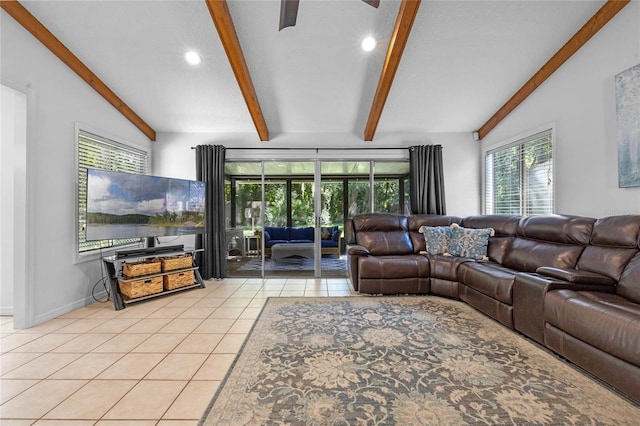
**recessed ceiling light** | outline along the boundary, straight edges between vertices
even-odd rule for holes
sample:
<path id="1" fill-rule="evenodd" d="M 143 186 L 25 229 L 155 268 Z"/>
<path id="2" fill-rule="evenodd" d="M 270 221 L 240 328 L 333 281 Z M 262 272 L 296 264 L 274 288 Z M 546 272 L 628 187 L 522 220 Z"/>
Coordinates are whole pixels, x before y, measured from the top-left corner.
<path id="1" fill-rule="evenodd" d="M 185 58 L 187 62 L 193 65 L 197 65 L 200 64 L 201 60 L 200 56 L 194 51 L 189 51 L 185 53 Z"/>
<path id="2" fill-rule="evenodd" d="M 375 48 L 376 44 L 376 40 L 373 37 L 369 36 L 363 39 L 361 46 L 363 50 L 367 51 L 371 51 Z"/>

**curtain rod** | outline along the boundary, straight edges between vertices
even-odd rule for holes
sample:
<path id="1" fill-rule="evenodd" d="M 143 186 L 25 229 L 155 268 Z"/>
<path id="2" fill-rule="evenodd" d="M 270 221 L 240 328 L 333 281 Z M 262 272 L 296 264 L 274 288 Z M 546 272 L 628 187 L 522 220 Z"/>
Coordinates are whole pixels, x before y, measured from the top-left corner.
<path id="1" fill-rule="evenodd" d="M 409 149 L 412 147 L 387 147 L 365 148 L 345 148 L 341 147 L 331 148 L 285 148 L 272 147 L 262 148 L 257 147 L 235 148 L 231 147 L 229 148 L 225 147 L 226 150 L 314 150 L 317 152 L 320 150 L 337 150 L 341 151 L 352 150 L 392 150 L 405 149 Z M 191 147 L 191 149 L 195 149 L 198 147 Z"/>

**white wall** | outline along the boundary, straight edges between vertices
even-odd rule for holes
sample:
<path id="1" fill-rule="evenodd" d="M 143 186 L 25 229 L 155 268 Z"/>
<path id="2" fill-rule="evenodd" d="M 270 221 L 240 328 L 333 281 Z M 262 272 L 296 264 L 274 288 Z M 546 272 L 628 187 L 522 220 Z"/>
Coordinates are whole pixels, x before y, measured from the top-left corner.
<path id="1" fill-rule="evenodd" d="M 191 134 L 159 133 L 153 152 L 153 174 L 178 178 L 195 179 L 195 151 L 190 148 L 200 144 L 222 145 L 228 148 L 255 148 L 251 150 L 242 150 L 232 149 L 227 151 L 227 159 L 247 160 L 258 159 L 336 159 L 340 160 L 353 159 L 375 160 L 380 159 L 399 159 L 408 158 L 408 147 L 413 145 L 438 144 L 443 145 L 443 153 L 447 214 L 463 216 L 480 213 L 480 145 L 474 142 L 470 133 L 429 134 L 421 135 L 411 134 L 377 135 L 373 142 L 364 142 L 354 135 L 336 134 L 291 134 L 276 136 L 268 142 L 256 142 L 256 134 Z M 279 151 L 272 148 L 320 148 L 319 152 L 312 150 Z M 362 150 L 344 150 L 334 149 L 343 147 L 362 148 Z M 375 147 L 398 148 L 390 150 L 376 150 Z"/>
<path id="2" fill-rule="evenodd" d="M 14 281 L 25 278 L 24 263 L 24 235 L 25 231 L 24 220 L 16 222 L 16 218 L 24 218 L 26 211 L 24 192 L 24 184 L 26 180 L 26 165 L 27 96 L 2 84 L 0 98 L 1 125 L 0 150 L 0 236 L 0 302 L 0 315 L 14 315 Z M 16 314 L 24 319 L 24 312 L 19 310 Z"/>
<path id="3" fill-rule="evenodd" d="M 482 140 L 482 146 L 487 147 L 552 122 L 557 124 L 555 145 L 556 213 L 599 217 L 621 214 L 640 214 L 640 188 L 618 188 L 615 89 L 614 76 L 640 62 L 640 2 L 631 2 L 522 104 Z"/>
<path id="4" fill-rule="evenodd" d="M 74 132 L 76 121 L 143 146 L 150 146 L 148 139 L 116 110 L 2 10 L 0 17 L 2 62 L 0 75 L 3 83 L 10 82 L 13 87 L 34 93 L 35 103 L 27 118 L 29 130 L 33 129 L 27 138 L 29 156 L 27 176 L 29 181 L 28 203 L 31 207 L 34 218 L 29 230 L 32 238 L 26 251 L 31 254 L 26 259 L 30 277 L 26 282 L 16 282 L 15 286 L 31 286 L 26 326 L 30 326 L 69 311 L 92 301 L 91 292 L 93 285 L 101 276 L 99 260 L 75 264 L 75 237 Z"/>
<path id="5" fill-rule="evenodd" d="M 378 147 L 404 148 L 418 144 L 442 144 L 444 148 L 445 173 L 448 213 L 462 216 L 480 213 L 480 147 L 489 146 L 550 122 L 556 122 L 556 180 L 557 212 L 599 217 L 611 214 L 640 213 L 640 188 L 617 188 L 617 164 L 614 75 L 640 63 L 640 2 L 632 2 L 479 144 L 473 142 L 469 134 L 377 135 L 373 142 L 364 142 L 356 135 L 275 135 L 269 143 L 258 143 L 254 134 L 159 134 L 157 143 L 153 144 L 152 173 L 161 175 L 186 178 L 195 178 L 195 154 L 191 147 L 203 143 L 220 144 L 230 147 L 317 147 L 322 148 L 355 146 L 367 149 Z M 32 222 L 28 218 L 30 240 L 26 249 L 28 274 L 25 282 L 15 282 L 16 286 L 30 287 L 27 326 L 46 320 L 90 302 L 92 285 L 100 278 L 100 263 L 96 260 L 84 263 L 74 263 L 75 245 L 74 129 L 77 122 L 144 146 L 152 146 L 146 137 L 3 11 L 0 15 L 1 81 L 33 95 L 36 104 L 29 107 L 27 144 L 30 155 L 27 162 L 27 203 L 31 208 Z M 325 154 L 337 158 L 352 158 L 363 153 L 336 150 Z M 375 154 L 378 159 L 392 152 L 382 150 Z M 242 151 L 242 155 L 251 156 L 253 151 Z"/>

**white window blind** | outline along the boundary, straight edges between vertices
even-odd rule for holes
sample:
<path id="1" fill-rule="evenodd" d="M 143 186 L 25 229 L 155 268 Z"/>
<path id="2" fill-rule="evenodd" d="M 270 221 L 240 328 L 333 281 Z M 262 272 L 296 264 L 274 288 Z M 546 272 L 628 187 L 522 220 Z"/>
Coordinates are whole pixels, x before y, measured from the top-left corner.
<path id="1" fill-rule="evenodd" d="M 86 195 L 87 168 L 142 174 L 148 174 L 148 156 L 147 152 L 131 147 L 85 132 L 80 132 L 78 136 L 78 214 L 79 221 L 78 236 L 78 252 L 82 253 L 94 250 L 125 244 L 138 242 L 138 239 L 91 241 L 86 241 L 85 227 L 86 223 Z"/>
<path id="2" fill-rule="evenodd" d="M 543 215 L 553 213 L 553 166 L 552 133 L 550 129 L 519 140 L 511 144 L 487 152 L 485 159 L 485 208 L 487 214 Z"/>

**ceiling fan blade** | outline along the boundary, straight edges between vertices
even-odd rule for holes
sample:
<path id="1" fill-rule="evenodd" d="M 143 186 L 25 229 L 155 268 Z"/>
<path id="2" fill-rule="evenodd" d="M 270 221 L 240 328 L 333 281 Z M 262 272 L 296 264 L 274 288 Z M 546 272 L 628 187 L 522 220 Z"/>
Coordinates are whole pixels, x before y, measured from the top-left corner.
<path id="1" fill-rule="evenodd" d="M 281 0 L 280 20 L 279 31 L 287 27 L 295 26 L 296 22 L 299 3 L 299 0 Z"/>
<path id="2" fill-rule="evenodd" d="M 378 8 L 380 3 L 380 0 L 361 0 L 364 2 L 375 8 Z"/>

